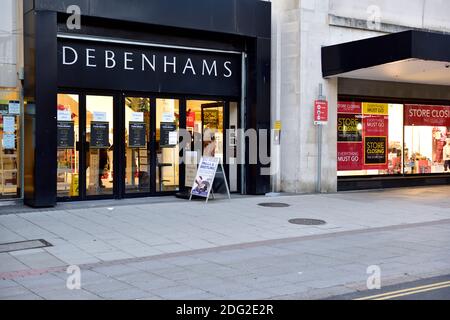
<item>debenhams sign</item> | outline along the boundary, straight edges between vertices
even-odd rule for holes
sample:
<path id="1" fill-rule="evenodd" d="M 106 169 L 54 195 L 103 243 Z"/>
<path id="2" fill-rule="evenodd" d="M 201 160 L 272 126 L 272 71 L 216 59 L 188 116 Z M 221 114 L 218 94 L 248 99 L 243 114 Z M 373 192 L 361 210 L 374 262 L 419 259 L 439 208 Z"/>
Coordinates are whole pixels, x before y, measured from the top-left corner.
<path id="1" fill-rule="evenodd" d="M 58 46 L 58 81 L 60 87 L 130 91 L 139 91 L 168 93 L 240 96 L 241 64 L 240 55 L 200 51 L 194 51 L 154 47 L 112 45 L 106 43 L 60 40 Z"/>

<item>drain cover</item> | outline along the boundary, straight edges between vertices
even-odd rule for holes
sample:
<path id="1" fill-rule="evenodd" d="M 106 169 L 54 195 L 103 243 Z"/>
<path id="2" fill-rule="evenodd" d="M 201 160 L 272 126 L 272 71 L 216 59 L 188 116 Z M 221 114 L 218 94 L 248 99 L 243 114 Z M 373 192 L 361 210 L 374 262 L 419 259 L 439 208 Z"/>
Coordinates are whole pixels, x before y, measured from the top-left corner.
<path id="1" fill-rule="evenodd" d="M 18 251 L 34 249 L 42 248 L 47 247 L 51 247 L 52 245 L 46 241 L 44 240 L 31 240 L 29 241 L 17 242 L 0 244 L 0 253 L 4 253 Z"/>
<path id="2" fill-rule="evenodd" d="M 261 203 L 257 205 L 260 205 L 258 206 L 264 207 L 275 208 L 279 208 L 290 207 L 290 205 L 285 203 Z"/>
<path id="3" fill-rule="evenodd" d="M 326 223 L 326 221 L 313 219 L 293 219 L 289 220 L 289 223 L 299 225 L 315 226 L 316 225 L 325 225 Z"/>

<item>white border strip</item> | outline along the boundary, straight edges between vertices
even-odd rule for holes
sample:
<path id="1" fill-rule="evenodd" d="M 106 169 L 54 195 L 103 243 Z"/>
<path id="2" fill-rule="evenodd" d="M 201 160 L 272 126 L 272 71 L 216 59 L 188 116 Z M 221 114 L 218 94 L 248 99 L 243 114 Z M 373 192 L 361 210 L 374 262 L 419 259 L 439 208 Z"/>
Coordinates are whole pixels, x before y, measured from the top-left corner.
<path id="1" fill-rule="evenodd" d="M 167 45 L 152 43 L 145 42 L 124 40 L 109 38 L 100 37 L 92 36 L 74 35 L 64 34 L 58 34 L 57 38 L 65 39 L 69 39 L 90 41 L 108 43 L 131 45 L 150 47 L 177 49 L 194 51 L 209 52 L 219 53 L 238 54 L 240 55 L 244 52 L 222 50 L 201 48 L 195 47 L 190 47 L 171 45 Z"/>

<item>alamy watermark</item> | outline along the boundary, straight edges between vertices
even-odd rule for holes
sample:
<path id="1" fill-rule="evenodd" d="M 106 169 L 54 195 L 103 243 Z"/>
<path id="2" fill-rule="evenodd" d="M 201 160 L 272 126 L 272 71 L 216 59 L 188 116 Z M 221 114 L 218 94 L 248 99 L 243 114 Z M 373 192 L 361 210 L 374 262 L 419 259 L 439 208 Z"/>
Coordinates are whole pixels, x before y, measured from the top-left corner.
<path id="1" fill-rule="evenodd" d="M 367 28 L 371 30 L 377 30 L 377 31 L 381 30 L 381 25 L 382 11 L 380 7 L 376 5 L 370 5 L 367 9 L 366 11 L 368 15 L 367 20 Z"/>
<path id="2" fill-rule="evenodd" d="M 68 30 L 80 30 L 81 28 L 81 9 L 79 6 L 75 5 L 71 5 L 67 8 L 66 12 L 71 16 L 68 17 L 66 25 L 67 25 Z"/>
<path id="3" fill-rule="evenodd" d="M 381 269 L 380 267 L 376 265 L 372 265 L 367 268 L 367 273 L 369 276 L 367 280 L 367 286 L 368 290 L 380 290 L 381 288 Z"/>
<path id="4" fill-rule="evenodd" d="M 81 288 L 81 270 L 78 266 L 74 265 L 72 265 L 67 268 L 66 273 L 69 274 L 68 279 L 67 277 L 66 285 L 67 289 L 72 290 L 80 290 Z"/>
<path id="5" fill-rule="evenodd" d="M 276 161 L 273 161 L 270 151 L 271 141 L 274 141 L 277 131 L 275 130 L 259 129 L 261 130 L 251 129 L 246 130 L 240 129 L 225 129 L 223 135 L 219 134 L 225 142 L 224 145 L 226 157 L 223 161 L 224 164 L 233 165 L 261 165 L 260 175 L 271 176 L 279 173 L 279 167 Z M 190 131 L 185 129 L 178 129 L 179 139 L 180 156 L 179 160 L 180 164 L 199 164 L 202 156 L 214 156 L 214 154 L 205 154 L 205 150 L 215 150 L 220 140 L 216 141 L 218 130 L 206 128 L 203 133 L 198 135 L 195 133 L 193 137 Z M 188 156 L 191 152 L 196 152 L 197 158 Z M 211 139 L 204 141 L 205 137 L 215 137 Z M 207 147 L 210 143 L 213 147 Z"/>

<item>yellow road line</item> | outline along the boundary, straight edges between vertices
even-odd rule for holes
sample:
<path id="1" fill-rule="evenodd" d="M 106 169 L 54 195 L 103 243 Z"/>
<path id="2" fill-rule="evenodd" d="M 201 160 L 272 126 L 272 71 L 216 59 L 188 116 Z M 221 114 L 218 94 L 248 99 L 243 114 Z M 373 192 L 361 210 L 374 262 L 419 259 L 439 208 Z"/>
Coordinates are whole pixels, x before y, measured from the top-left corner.
<path id="1" fill-rule="evenodd" d="M 354 300 L 372 300 L 383 297 L 388 296 L 414 291 L 431 288 L 433 287 L 446 285 L 450 285 L 450 281 L 446 281 L 444 282 L 427 285 L 410 288 L 391 292 L 384 293 L 382 294 L 365 297 L 356 299 Z"/>
<path id="2" fill-rule="evenodd" d="M 385 298 L 375 299 L 376 300 L 385 300 L 394 299 L 400 297 L 412 295 L 420 293 L 422 293 L 437 290 L 446 288 L 450 287 L 450 284 L 446 285 L 425 289 L 419 290 L 405 293 L 391 296 L 383 297 Z"/>

